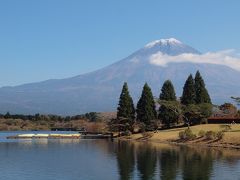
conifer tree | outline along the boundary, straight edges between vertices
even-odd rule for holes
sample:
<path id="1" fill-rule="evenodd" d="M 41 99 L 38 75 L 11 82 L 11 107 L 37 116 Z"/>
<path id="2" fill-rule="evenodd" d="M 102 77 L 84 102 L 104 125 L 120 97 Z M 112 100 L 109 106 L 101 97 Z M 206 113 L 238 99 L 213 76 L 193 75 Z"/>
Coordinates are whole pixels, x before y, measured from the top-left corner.
<path id="1" fill-rule="evenodd" d="M 119 102 L 117 110 L 117 116 L 118 120 L 120 118 L 124 118 L 128 119 L 132 122 L 134 121 L 135 117 L 135 110 L 133 101 L 130 95 L 128 90 L 128 86 L 126 82 L 125 82 L 123 86 L 122 91 L 120 95 Z"/>
<path id="2" fill-rule="evenodd" d="M 141 122 L 143 122 L 148 125 L 152 122 L 150 121 L 156 119 L 157 115 L 156 109 L 155 108 L 155 104 L 151 89 L 146 82 L 143 88 L 142 93 L 142 94 L 138 102 L 137 107 L 137 120 Z"/>
<path id="3" fill-rule="evenodd" d="M 170 80 L 166 80 L 168 81 L 165 81 L 162 87 L 160 96 L 160 100 L 171 101 L 176 101 L 176 96 L 173 84 L 172 83 Z"/>
<path id="4" fill-rule="evenodd" d="M 174 123 L 178 121 L 179 117 L 179 110 L 178 105 L 179 107 L 179 102 L 177 102 L 175 91 L 172 83 L 170 80 L 166 80 L 168 81 L 165 81 L 162 87 L 160 96 L 159 100 L 160 99 L 159 103 L 160 103 L 159 111 L 159 115 L 158 117 L 165 126 L 170 127 L 171 123 Z"/>
<path id="5" fill-rule="evenodd" d="M 195 85 L 196 99 L 196 103 L 199 104 L 203 103 L 207 103 L 211 104 L 211 100 L 207 90 L 205 86 L 205 83 L 199 71 L 197 71 L 195 77 Z"/>
<path id="6" fill-rule="evenodd" d="M 194 104 L 195 104 L 195 100 L 196 96 L 195 89 L 194 80 L 192 76 L 192 74 L 190 74 L 186 81 L 184 86 L 183 89 L 183 93 L 181 99 L 181 103 L 185 105 Z"/>

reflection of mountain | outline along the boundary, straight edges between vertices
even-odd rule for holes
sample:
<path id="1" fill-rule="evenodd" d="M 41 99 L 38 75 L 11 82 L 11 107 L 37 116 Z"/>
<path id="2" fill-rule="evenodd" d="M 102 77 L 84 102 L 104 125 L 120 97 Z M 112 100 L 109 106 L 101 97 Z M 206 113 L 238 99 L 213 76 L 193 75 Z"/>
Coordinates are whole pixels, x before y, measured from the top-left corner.
<path id="1" fill-rule="evenodd" d="M 67 114 L 78 114 L 91 111 L 112 111 L 116 109 L 117 102 L 122 85 L 124 81 L 128 82 L 131 93 L 135 101 L 138 99 L 142 87 L 145 82 L 149 82 L 155 96 L 159 95 L 160 88 L 164 80 L 168 79 L 172 80 L 176 88 L 177 95 L 180 96 L 184 82 L 189 73 L 194 73 L 199 69 L 206 82 L 207 86 L 214 103 L 221 103 L 229 100 L 229 97 L 239 95 L 240 85 L 239 80 L 240 72 L 227 66 L 214 64 L 182 62 L 173 62 L 168 64 L 168 66 L 161 66 L 153 65 L 149 60 L 152 55 L 160 52 L 165 55 L 172 56 L 180 55 L 184 53 L 189 53 L 197 55 L 200 54 L 197 50 L 184 44 L 177 40 L 173 39 L 166 39 L 153 42 L 122 60 L 102 69 L 89 73 L 66 79 L 58 80 L 50 80 L 42 82 L 23 85 L 15 87 L 10 87 L 0 88 L 0 112 L 4 113 L 8 111 L 15 113 L 44 113 Z"/>

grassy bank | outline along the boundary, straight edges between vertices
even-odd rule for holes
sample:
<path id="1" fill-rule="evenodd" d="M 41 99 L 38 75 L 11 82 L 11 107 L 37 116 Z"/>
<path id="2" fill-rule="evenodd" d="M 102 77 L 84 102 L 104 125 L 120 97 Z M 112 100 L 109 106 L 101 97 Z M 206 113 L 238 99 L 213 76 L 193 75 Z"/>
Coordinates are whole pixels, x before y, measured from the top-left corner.
<path id="1" fill-rule="evenodd" d="M 182 128 L 178 128 L 166 130 L 163 130 L 155 132 L 149 132 L 138 134 L 134 134 L 128 137 L 124 137 L 124 139 L 138 140 L 140 141 L 144 140 L 156 142 L 161 142 L 176 143 L 180 144 L 199 145 L 221 147 L 223 147 L 240 148 L 240 125 L 238 124 L 237 124 L 229 126 L 232 128 L 225 132 L 224 131 L 224 135 L 222 139 L 219 139 L 209 140 L 204 137 L 197 137 L 191 140 L 183 140 L 179 139 L 179 132 L 183 131 L 188 128 L 186 127 Z M 197 135 L 201 131 L 212 131 L 216 132 L 224 130 L 223 125 L 221 124 L 203 124 L 205 125 L 201 125 L 191 126 L 190 128 L 195 135 Z"/>

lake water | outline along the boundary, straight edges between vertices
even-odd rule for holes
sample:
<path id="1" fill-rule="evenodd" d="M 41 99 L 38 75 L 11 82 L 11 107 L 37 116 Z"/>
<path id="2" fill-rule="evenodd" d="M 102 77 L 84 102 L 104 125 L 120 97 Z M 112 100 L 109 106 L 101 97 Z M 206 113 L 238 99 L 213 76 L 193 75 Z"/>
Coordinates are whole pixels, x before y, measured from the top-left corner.
<path id="1" fill-rule="evenodd" d="M 120 179 L 124 180 L 131 179 L 144 179 L 142 180 L 155 179 L 169 180 L 176 179 L 196 179 L 201 180 L 214 179 L 219 180 L 223 179 L 230 180 L 236 180 L 240 179 L 240 151 L 234 150 L 224 150 L 194 147 L 176 146 L 172 146 L 164 144 L 150 143 L 140 143 L 100 140 L 81 140 L 75 139 L 71 140 L 67 139 L 60 140 L 56 139 L 49 140 L 45 139 L 35 140 L 8 140 L 4 138 L 10 134 L 2 132 L 0 135 L 0 179 L 3 180 L 111 180 Z M 10 132 L 11 136 L 17 132 Z"/>

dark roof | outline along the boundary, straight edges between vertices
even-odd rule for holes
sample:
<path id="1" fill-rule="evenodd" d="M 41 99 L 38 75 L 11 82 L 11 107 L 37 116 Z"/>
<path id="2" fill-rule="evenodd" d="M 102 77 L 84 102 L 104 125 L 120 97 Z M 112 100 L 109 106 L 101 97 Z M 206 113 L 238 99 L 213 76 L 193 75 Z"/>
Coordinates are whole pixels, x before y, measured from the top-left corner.
<path id="1" fill-rule="evenodd" d="M 238 117 L 209 117 L 208 120 L 232 120 L 230 121 L 236 120 L 240 120 L 240 118 Z"/>

